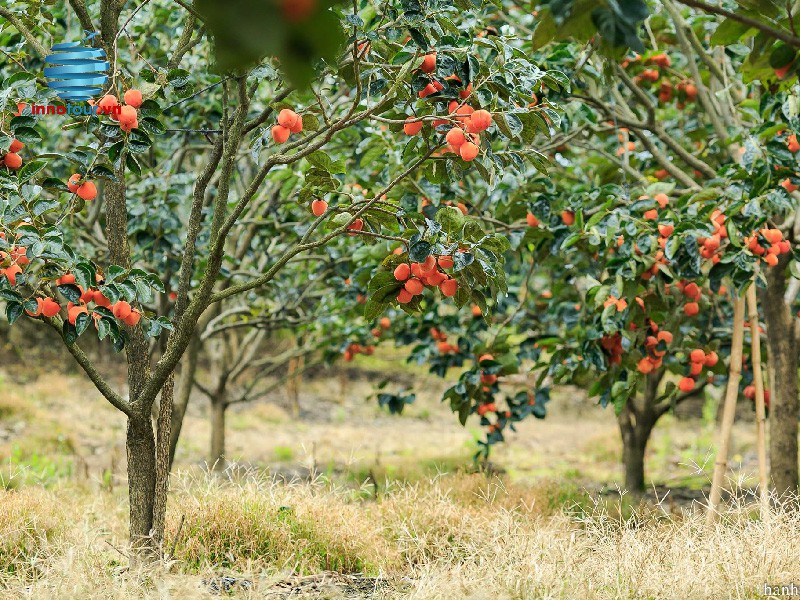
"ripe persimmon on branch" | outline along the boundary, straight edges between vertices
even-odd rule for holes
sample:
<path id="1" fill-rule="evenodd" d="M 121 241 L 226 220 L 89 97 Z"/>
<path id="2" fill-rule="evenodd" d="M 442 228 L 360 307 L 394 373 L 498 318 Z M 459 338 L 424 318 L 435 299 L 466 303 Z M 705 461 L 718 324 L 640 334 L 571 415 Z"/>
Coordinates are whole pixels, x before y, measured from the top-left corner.
<path id="1" fill-rule="evenodd" d="M 222 305 L 240 297 L 257 306 L 258 296 L 287 288 L 295 279 L 315 276 L 313 262 L 295 260 L 319 249 L 364 261 L 356 270 L 395 260 L 440 260 L 440 290 L 458 305 L 505 288 L 498 252 L 507 246 L 501 236 L 474 228 L 439 203 L 436 188 L 477 171 L 489 187 L 547 161 L 532 147 L 559 117 L 556 105 L 529 106 L 534 88 L 564 86 L 566 79 L 555 71 L 542 71 L 517 51 L 518 41 L 504 34 L 483 39 L 481 26 L 492 10 L 475 4 L 458 10 L 449 3 L 433 3 L 425 13 L 410 15 L 413 27 L 401 15 L 412 11 L 401 2 L 364 3 L 348 8 L 320 1 L 308 16 L 284 15 L 280 4 L 260 5 L 253 18 L 265 18 L 256 41 L 230 29 L 218 3 L 201 2 L 176 14 L 171 4 L 156 0 L 128 9 L 118 3 L 100 3 L 99 13 L 78 0 L 69 4 L 82 26 L 98 21 L 101 41 L 115 70 L 98 103 L 100 113 L 64 123 L 15 114 L 18 102 L 33 103 L 45 93 L 35 76 L 5 67 L 0 146 L 8 167 L 0 169 L 1 293 L 11 323 L 26 313 L 58 330 L 66 346 L 104 397 L 126 415 L 132 544 L 145 556 L 158 552 L 162 542 L 169 465 L 182 410 L 173 411 L 174 372 L 188 351 L 189 355 L 178 393 L 183 410 L 201 338 Z M 127 393 L 116 389 L 77 341 L 93 329 L 127 356 Z M 36 39 L 43 26 L 56 32 L 61 21 L 46 13 L 22 13 L 16 2 L 9 7 L 25 43 Z M 397 300 L 402 283 L 380 284 L 384 275 L 365 288 L 369 313 Z M 403 203 L 421 190 L 435 199 L 439 220 L 411 217 Z M 146 26 L 153 22 L 167 23 L 179 43 L 172 54 L 160 50 L 173 45 L 163 30 Z M 401 129 L 409 116 L 422 124 L 411 136 Z M 185 146 L 185 139 L 202 131 L 208 144 Z M 421 295 L 405 302 L 404 310 L 418 311 Z M 16 138 L 27 145 L 22 155 L 9 151 Z M 150 415 L 156 399 L 159 403 L 155 432 Z M 53 303 L 58 311 L 39 309 L 43 302 Z"/>

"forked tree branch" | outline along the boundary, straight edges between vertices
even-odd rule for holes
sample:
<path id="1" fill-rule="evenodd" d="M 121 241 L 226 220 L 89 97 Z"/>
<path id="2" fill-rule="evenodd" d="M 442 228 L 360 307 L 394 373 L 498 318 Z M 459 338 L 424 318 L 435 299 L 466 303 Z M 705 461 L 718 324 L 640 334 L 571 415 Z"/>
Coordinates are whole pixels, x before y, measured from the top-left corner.
<path id="1" fill-rule="evenodd" d="M 250 281 L 239 284 L 213 294 L 210 300 L 211 303 L 218 302 L 226 298 L 260 287 L 274 278 L 277 273 L 291 258 L 305 251 L 326 245 L 332 239 L 346 232 L 348 227 L 352 223 L 384 195 L 392 189 L 401 181 L 420 166 L 435 151 L 435 147 L 418 159 L 403 172 L 390 182 L 359 210 L 353 214 L 350 221 L 320 239 L 313 242 L 307 241 L 311 234 L 315 230 L 319 220 L 311 227 L 303 238 L 293 248 L 288 251 L 266 272 L 261 276 Z"/>
<path id="2" fill-rule="evenodd" d="M 800 38 L 786 31 L 777 29 L 766 24 L 756 19 L 744 15 L 729 11 L 721 7 L 708 4 L 698 0 L 676 0 L 680 3 L 700 10 L 704 12 L 726 17 L 732 20 L 749 26 L 773 37 L 795 47 L 800 48 Z"/>

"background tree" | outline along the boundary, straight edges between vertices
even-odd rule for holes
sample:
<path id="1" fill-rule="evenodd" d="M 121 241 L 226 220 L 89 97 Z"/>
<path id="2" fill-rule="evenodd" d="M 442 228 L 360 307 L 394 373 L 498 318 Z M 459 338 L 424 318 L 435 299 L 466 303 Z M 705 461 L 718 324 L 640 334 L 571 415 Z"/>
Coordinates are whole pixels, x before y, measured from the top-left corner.
<path id="1" fill-rule="evenodd" d="M 413 354 L 443 376 L 449 366 L 473 365 L 445 395 L 463 422 L 476 412 L 488 433 L 483 449 L 502 439 L 503 429 L 532 414 L 541 416 L 551 383 L 575 383 L 616 408 L 623 441 L 626 485 L 631 491 L 644 489 L 644 449 L 658 418 L 708 385 L 724 384 L 726 370 L 719 358 L 729 354 L 733 299 L 757 276 L 765 309 L 772 382 L 770 386 L 772 483 L 779 494 L 796 488 L 797 393 L 794 318 L 797 290 L 794 250 L 797 167 L 795 153 L 796 90 L 780 80 L 794 69 L 794 54 L 780 44 L 743 46 L 722 53 L 731 25 L 688 13 L 667 2 L 645 22 L 646 36 L 636 40 L 612 33 L 633 30 L 645 13 L 643 5 L 618 15 L 611 6 L 591 16 L 575 3 L 554 3 L 529 21 L 523 17 L 507 25 L 532 36 L 532 45 L 523 47 L 540 62 L 565 72 L 573 82 L 572 101 L 553 91 L 537 94 L 536 102 L 565 104 L 565 114 L 557 127 L 552 127 L 557 174 L 553 182 L 532 176 L 492 191 L 492 219 L 501 221 L 511 240 L 506 272 L 512 296 L 490 306 L 494 326 L 477 326 L 469 313 L 438 328 L 436 315 L 427 324 L 438 329 L 433 337 L 411 320 L 399 340 L 426 340 Z M 538 374 L 539 389 L 498 395 L 494 379 L 523 369 Z M 456 345 L 441 339 L 439 329 L 461 333 Z M 752 369 L 741 380 L 745 395 L 752 397 Z M 624 54 L 625 45 L 640 48 L 642 54 Z"/>

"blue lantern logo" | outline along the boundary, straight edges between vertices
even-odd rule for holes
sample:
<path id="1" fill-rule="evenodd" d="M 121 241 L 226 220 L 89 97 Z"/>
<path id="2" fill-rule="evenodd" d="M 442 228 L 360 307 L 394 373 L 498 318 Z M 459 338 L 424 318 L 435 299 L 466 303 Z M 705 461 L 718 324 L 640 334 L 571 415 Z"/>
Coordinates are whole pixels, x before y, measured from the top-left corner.
<path id="1" fill-rule="evenodd" d="M 83 102 L 99 94 L 103 89 L 108 80 L 107 72 L 109 68 L 105 50 L 82 46 L 80 42 L 68 42 L 54 45 L 51 50 L 52 53 L 45 58 L 45 64 L 50 65 L 44 69 L 44 74 L 48 79 L 48 87 L 54 90 L 62 100 Z M 83 41 L 90 40 L 98 34 L 87 32 L 87 36 Z"/>

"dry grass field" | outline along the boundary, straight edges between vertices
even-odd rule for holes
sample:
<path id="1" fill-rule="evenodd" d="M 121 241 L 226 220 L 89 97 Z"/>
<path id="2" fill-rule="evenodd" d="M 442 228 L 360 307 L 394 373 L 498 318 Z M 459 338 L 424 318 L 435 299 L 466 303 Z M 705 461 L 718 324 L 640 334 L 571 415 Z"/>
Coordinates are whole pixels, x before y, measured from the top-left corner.
<path id="1" fill-rule="evenodd" d="M 737 424 L 730 486 L 741 492 L 717 528 L 706 530 L 701 503 L 711 469 L 714 432 L 710 419 L 666 420 L 657 430 L 649 450 L 649 474 L 657 484 L 642 501 L 620 491 L 619 443 L 613 412 L 588 405 L 572 390 L 562 390 L 547 420 L 527 423 L 492 458 L 492 473 L 475 473 L 471 463 L 476 429 L 462 427 L 437 399 L 442 383 L 413 372 L 426 391 L 400 418 L 377 410 L 369 376 L 390 366 L 375 358 L 362 371 L 324 373 L 302 385 L 300 418 L 292 418 L 282 391 L 265 404 L 238 407 L 229 414 L 228 445 L 233 466 L 223 475 L 209 475 L 204 459 L 208 443 L 207 407 L 201 396 L 193 400 L 178 454 L 168 516 L 169 561 L 155 569 L 131 569 L 125 549 L 127 530 L 123 420 L 78 376 L 56 372 L 32 378 L 5 371 L 0 382 L 0 535 L 0 598 L 212 598 L 223 594 L 243 598 L 763 598 L 764 585 L 800 582 L 799 516 L 778 510 L 767 523 L 760 521 L 747 493 L 755 467 L 751 424 Z"/>

